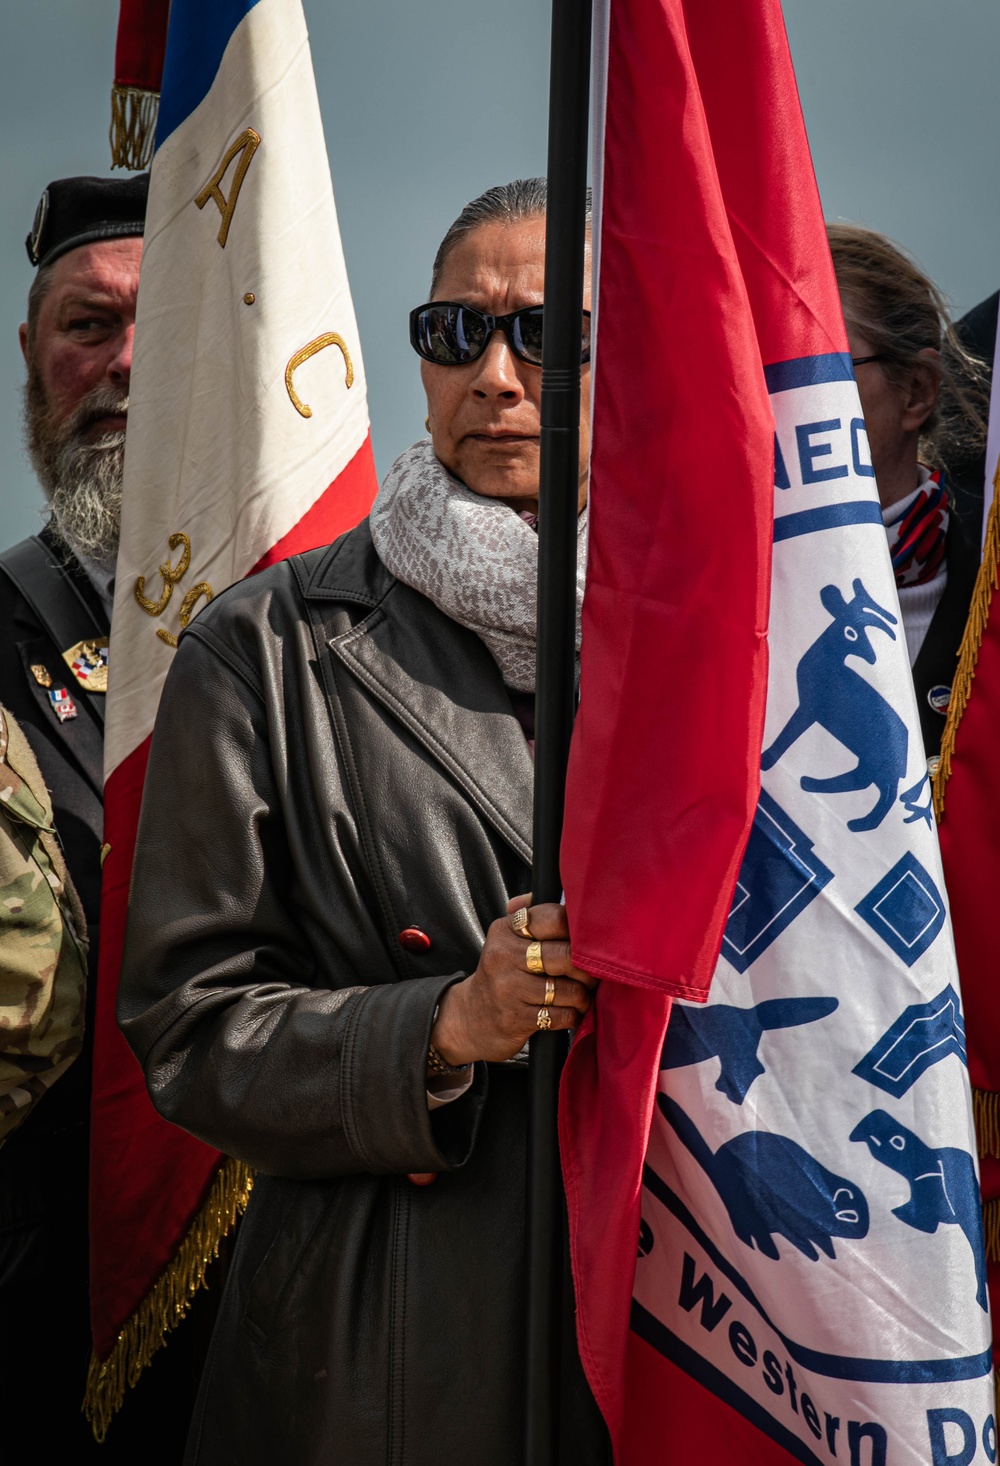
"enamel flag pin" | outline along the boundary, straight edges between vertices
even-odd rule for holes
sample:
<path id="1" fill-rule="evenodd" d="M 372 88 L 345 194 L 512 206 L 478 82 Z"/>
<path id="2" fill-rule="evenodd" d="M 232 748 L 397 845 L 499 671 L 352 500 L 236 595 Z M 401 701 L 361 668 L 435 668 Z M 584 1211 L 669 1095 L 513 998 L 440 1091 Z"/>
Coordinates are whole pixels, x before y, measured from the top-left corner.
<path id="1" fill-rule="evenodd" d="M 63 658 L 80 685 L 90 692 L 106 693 L 108 674 L 108 638 L 97 638 L 79 642 L 63 653 Z"/>
<path id="2" fill-rule="evenodd" d="M 48 697 L 59 722 L 63 723 L 78 716 L 78 711 L 67 688 L 51 688 L 48 692 Z"/>

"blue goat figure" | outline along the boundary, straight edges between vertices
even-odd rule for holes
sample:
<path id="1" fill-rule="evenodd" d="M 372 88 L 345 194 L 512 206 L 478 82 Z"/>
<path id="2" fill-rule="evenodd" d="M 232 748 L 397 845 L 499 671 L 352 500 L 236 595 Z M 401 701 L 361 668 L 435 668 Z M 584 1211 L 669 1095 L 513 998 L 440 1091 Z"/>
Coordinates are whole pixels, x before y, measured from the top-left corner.
<path id="1" fill-rule="evenodd" d="M 797 670 L 798 706 L 762 758 L 762 770 L 771 769 L 799 737 L 817 723 L 857 757 L 857 766 L 833 777 L 802 777 L 799 784 L 807 792 L 842 793 L 876 787 L 879 797 L 869 814 L 848 821 L 848 828 L 855 832 L 875 829 L 885 818 L 896 799 L 899 786 L 906 773 L 908 738 L 907 727 L 891 705 L 860 673 L 846 663 L 852 656 L 874 665 L 877 656 L 868 634 L 876 628 L 895 640 L 897 617 L 874 601 L 858 578 L 853 580 L 853 598 L 847 601 L 838 587 L 831 584 L 821 589 L 821 602 L 834 620 L 800 658 Z"/>

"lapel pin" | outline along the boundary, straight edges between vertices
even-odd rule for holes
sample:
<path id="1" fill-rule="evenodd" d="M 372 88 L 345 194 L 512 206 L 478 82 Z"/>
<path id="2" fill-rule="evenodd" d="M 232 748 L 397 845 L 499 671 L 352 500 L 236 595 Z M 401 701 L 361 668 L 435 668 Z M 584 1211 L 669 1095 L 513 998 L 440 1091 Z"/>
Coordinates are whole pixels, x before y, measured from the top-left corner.
<path id="1" fill-rule="evenodd" d="M 30 667 L 31 674 L 38 685 L 45 689 L 50 688 L 53 680 L 51 674 L 43 664 L 32 664 Z"/>
<path id="2" fill-rule="evenodd" d="M 952 689 L 950 685 L 939 684 L 930 688 L 927 694 L 927 700 L 931 708 L 943 716 L 947 714 L 950 702 Z"/>
<path id="3" fill-rule="evenodd" d="M 96 638 L 82 641 L 63 652 L 63 659 L 72 672 L 78 683 L 89 692 L 106 693 L 108 676 L 108 638 Z"/>
<path id="4" fill-rule="evenodd" d="M 48 693 L 49 699 L 55 713 L 60 723 L 63 723 L 78 716 L 78 711 L 67 688 L 51 688 Z"/>

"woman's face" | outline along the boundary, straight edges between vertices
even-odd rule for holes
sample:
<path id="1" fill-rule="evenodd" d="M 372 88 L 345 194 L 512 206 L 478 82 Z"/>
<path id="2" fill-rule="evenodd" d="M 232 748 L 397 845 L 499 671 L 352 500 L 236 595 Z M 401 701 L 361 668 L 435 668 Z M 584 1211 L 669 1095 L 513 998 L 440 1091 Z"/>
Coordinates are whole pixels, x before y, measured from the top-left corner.
<path id="1" fill-rule="evenodd" d="M 524 362 L 514 355 L 504 334 L 495 331 L 481 357 L 465 366 L 444 366 L 422 361 L 421 371 L 434 450 L 440 461 L 475 493 L 508 501 L 515 509 L 537 509 L 539 487 L 541 368 Z M 515 224 L 485 223 L 460 240 L 448 256 L 433 298 L 465 304 L 492 315 L 504 315 L 525 306 L 543 303 L 545 226 L 543 216 Z M 590 365 L 584 366 L 581 385 L 580 508 L 586 503 L 589 449 Z M 589 256 L 583 307 L 589 309 Z"/>
<path id="2" fill-rule="evenodd" d="M 883 509 L 907 495 L 916 485 L 917 454 L 921 429 L 934 410 L 940 386 L 939 353 L 931 348 L 919 352 L 919 359 L 901 386 L 887 377 L 880 361 L 866 362 L 855 369 L 873 467 Z M 875 354 L 875 346 L 848 321 L 847 334 L 852 359 L 864 358 Z"/>

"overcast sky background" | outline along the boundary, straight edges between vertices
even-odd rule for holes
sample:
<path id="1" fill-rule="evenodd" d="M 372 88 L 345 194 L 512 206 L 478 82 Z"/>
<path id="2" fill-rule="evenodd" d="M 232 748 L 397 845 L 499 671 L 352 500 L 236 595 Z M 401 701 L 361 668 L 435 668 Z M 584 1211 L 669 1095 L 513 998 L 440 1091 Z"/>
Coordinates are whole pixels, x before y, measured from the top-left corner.
<path id="1" fill-rule="evenodd" d="M 545 171 L 549 7 L 541 0 L 420 0 L 305 0 L 341 227 L 364 349 L 376 457 L 380 474 L 421 431 L 425 409 L 406 333 L 406 313 L 426 296 L 430 264 L 441 235 L 466 200 L 493 183 Z M 911 249 L 961 313 L 1000 285 L 1000 114 L 993 102 L 1000 49 L 1000 3 L 990 0 L 785 0 L 785 14 L 826 215 L 880 228 Z M 52 177 L 108 171 L 108 121 L 118 0 L 0 0 L 0 411 L 0 548 L 39 528 L 41 497 L 21 446 L 20 397 L 23 372 L 16 336 L 31 276 L 23 245 L 40 191 Z"/>

